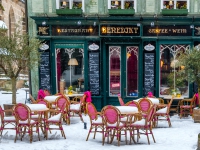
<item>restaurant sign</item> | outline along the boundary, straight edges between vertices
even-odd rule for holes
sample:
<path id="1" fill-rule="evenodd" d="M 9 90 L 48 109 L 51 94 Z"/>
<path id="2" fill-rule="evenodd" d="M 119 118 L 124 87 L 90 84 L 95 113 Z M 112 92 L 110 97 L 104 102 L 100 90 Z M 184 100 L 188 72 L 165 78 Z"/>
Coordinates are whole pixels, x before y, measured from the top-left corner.
<path id="1" fill-rule="evenodd" d="M 139 36 L 140 34 L 140 27 L 136 25 L 102 25 L 104 24 L 100 25 L 100 36 Z"/>
<path id="2" fill-rule="evenodd" d="M 156 26 L 152 27 L 148 25 L 149 26 L 144 26 L 143 29 L 143 35 L 146 36 L 192 36 L 192 28 L 189 27 L 191 26 L 182 26 L 178 25 L 176 26 L 172 25 L 160 26 Z"/>
<path id="3" fill-rule="evenodd" d="M 85 25 L 69 26 L 71 25 L 55 25 L 53 26 L 52 27 L 52 35 L 55 36 L 97 36 L 98 34 L 98 28 L 97 26 Z"/>

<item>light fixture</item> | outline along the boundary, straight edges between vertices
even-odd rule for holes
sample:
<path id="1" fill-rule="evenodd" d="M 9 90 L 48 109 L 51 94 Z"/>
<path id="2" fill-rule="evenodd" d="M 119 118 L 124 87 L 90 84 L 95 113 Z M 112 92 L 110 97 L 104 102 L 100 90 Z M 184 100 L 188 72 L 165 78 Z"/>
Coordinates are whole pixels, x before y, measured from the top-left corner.
<path id="1" fill-rule="evenodd" d="M 115 6 L 118 6 L 119 5 L 118 0 L 115 1 Z"/>
<path id="2" fill-rule="evenodd" d="M 154 27 L 154 22 L 151 22 L 151 27 Z"/>
<path id="3" fill-rule="evenodd" d="M 137 23 L 138 28 L 140 25 L 140 23 Z"/>
<path id="4" fill-rule="evenodd" d="M 164 63 L 162 59 L 160 62 L 161 69 Z"/>
<path id="5" fill-rule="evenodd" d="M 194 25 L 190 25 L 190 28 L 193 29 L 194 27 Z"/>
<path id="6" fill-rule="evenodd" d="M 79 25 L 81 25 L 81 21 L 80 20 L 76 23 Z"/>
<path id="7" fill-rule="evenodd" d="M 42 24 L 44 27 L 46 25 L 46 21 L 43 21 Z"/>
<path id="8" fill-rule="evenodd" d="M 71 85 L 71 66 L 75 66 L 79 64 L 78 63 L 76 59 L 74 58 L 70 58 L 70 61 L 69 59 L 68 65 L 70 65 L 70 87 Z"/>
<path id="9" fill-rule="evenodd" d="M 94 21 L 93 26 L 96 26 L 96 22 L 95 23 Z"/>
<path id="10" fill-rule="evenodd" d="M 172 0 L 171 2 L 170 0 L 169 5 L 172 6 L 173 4 Z"/>

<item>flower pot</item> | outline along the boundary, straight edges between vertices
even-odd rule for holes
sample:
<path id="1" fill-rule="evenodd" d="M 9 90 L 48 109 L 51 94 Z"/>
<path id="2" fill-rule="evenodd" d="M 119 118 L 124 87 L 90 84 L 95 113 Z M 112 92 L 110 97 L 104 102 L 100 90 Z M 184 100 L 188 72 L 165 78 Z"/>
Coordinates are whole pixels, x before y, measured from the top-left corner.
<path id="1" fill-rule="evenodd" d="M 162 9 L 161 15 L 162 14 L 164 16 L 184 16 L 188 15 L 188 9 Z"/>
<path id="2" fill-rule="evenodd" d="M 200 123 L 200 108 L 196 107 L 193 109 L 193 115 L 194 123 Z"/>

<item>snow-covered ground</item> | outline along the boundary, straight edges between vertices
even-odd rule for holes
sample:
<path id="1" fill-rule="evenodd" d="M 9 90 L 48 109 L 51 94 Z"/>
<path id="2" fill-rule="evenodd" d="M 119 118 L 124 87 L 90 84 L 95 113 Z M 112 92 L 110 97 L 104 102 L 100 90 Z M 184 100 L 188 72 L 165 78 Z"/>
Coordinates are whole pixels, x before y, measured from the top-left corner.
<path id="1" fill-rule="evenodd" d="M 6 130 L 3 132 L 3 136 L 0 140 L 0 150 L 45 150 L 105 150 L 115 150 L 113 149 L 122 150 L 140 150 L 197 150 L 197 139 L 200 132 L 200 123 L 194 123 L 192 118 L 190 117 L 180 119 L 177 115 L 171 117 L 172 127 L 170 128 L 168 127 L 168 123 L 164 121 L 159 123 L 158 128 L 154 128 L 153 131 L 156 143 L 154 143 L 150 135 L 150 140 L 151 144 L 149 146 L 148 144 L 146 136 L 142 135 L 138 143 L 136 144 L 132 143 L 131 145 L 126 145 L 123 138 L 122 138 L 121 146 L 118 148 L 116 138 L 112 144 L 106 144 L 102 147 L 102 141 L 101 134 L 97 133 L 96 139 L 93 139 L 93 133 L 87 142 L 86 139 L 90 125 L 88 116 L 83 115 L 84 120 L 87 124 L 87 129 L 84 129 L 84 123 L 82 123 L 78 117 L 71 119 L 71 124 L 69 125 L 63 124 L 64 129 L 66 136 L 66 140 L 61 136 L 60 131 L 56 131 L 51 133 L 48 140 L 44 139 L 41 132 L 41 140 L 40 142 L 34 132 L 33 141 L 30 145 L 28 136 L 21 141 L 20 142 L 19 138 L 15 144 L 14 141 L 15 134 L 14 130 Z M 4 94 L 0 93 L 0 103 L 1 105 L 5 103 L 11 103 L 11 94 Z M 17 102 L 25 103 L 26 92 L 21 89 L 17 91 Z"/>

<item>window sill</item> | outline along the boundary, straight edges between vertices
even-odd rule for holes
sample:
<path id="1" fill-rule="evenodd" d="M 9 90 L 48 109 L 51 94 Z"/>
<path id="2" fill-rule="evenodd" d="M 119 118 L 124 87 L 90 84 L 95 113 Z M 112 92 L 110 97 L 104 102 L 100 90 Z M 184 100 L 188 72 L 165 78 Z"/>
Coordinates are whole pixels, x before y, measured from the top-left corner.
<path id="1" fill-rule="evenodd" d="M 133 9 L 108 9 L 108 14 L 111 15 L 134 15 L 135 14 L 135 10 Z"/>
<path id="2" fill-rule="evenodd" d="M 188 9 L 162 9 L 161 12 L 162 15 L 165 16 L 184 16 L 188 15 Z"/>

